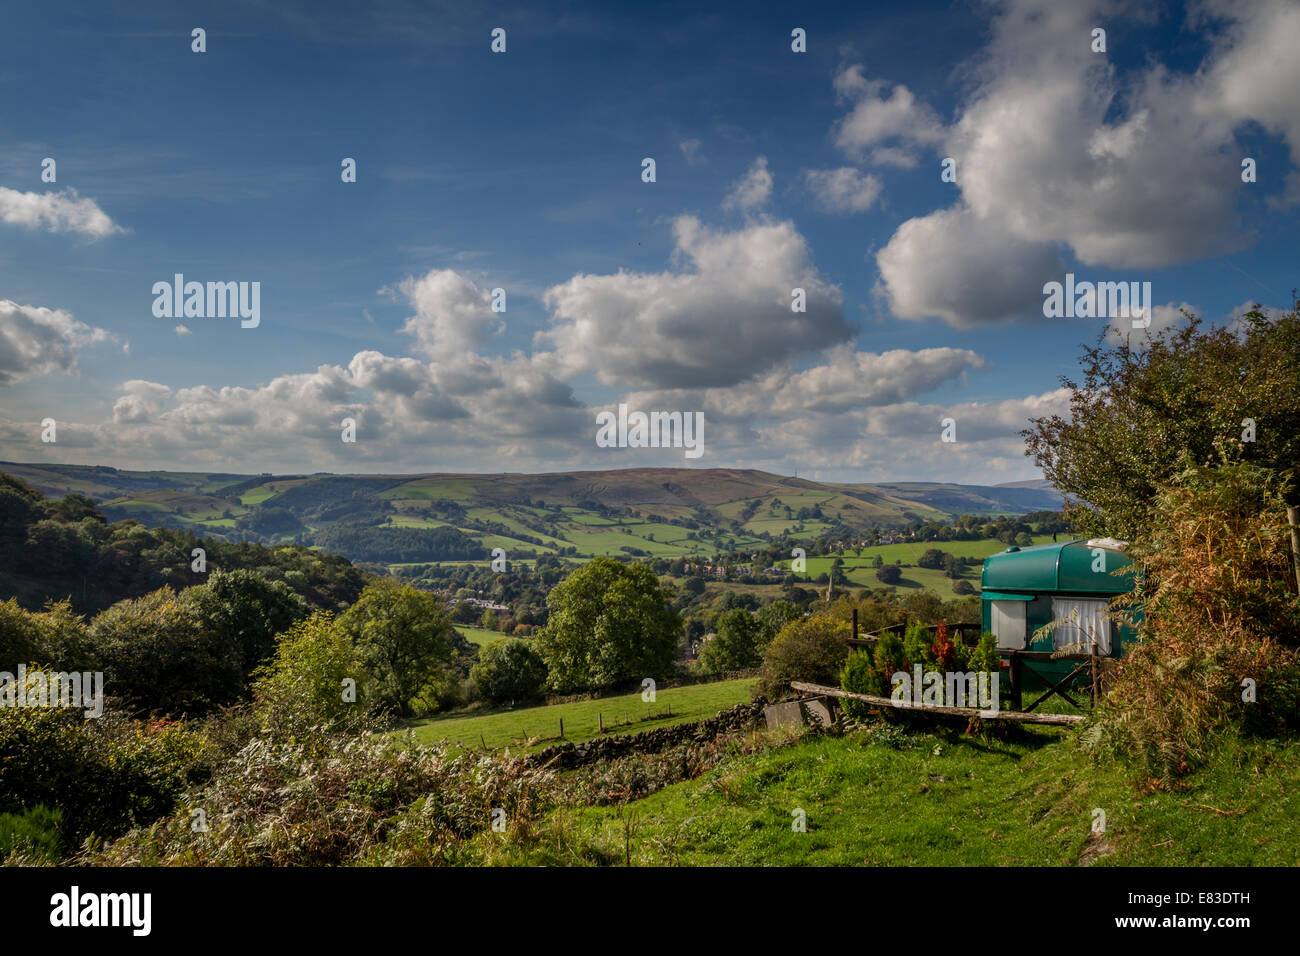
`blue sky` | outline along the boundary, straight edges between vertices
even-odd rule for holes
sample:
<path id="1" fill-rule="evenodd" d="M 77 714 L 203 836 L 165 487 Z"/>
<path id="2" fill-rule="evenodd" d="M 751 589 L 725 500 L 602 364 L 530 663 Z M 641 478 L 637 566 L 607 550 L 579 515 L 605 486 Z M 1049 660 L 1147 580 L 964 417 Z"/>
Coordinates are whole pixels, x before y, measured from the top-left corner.
<path id="1" fill-rule="evenodd" d="M 1163 4 L 1010 2 L 992 4 L 656 5 L 635 9 L 573 4 L 475 9 L 452 3 L 140 3 L 115 12 L 93 3 L 6 5 L 0 48 L 0 459 L 231 471 L 544 471 L 641 466 L 750 467 L 840 481 L 941 480 L 988 483 L 1037 477 L 1016 433 L 1029 416 L 1065 409 L 1059 383 L 1107 319 L 1044 319 L 1042 285 L 1072 272 L 1081 280 L 1151 282 L 1154 331 L 1178 320 L 1180 305 L 1220 323 L 1249 303 L 1286 307 L 1297 276 L 1300 7 L 1290 2 Z M 680 449 L 596 448 L 595 414 L 620 402 L 647 410 L 704 411 L 706 454 L 686 461 Z M 261 282 L 261 324 L 249 330 L 230 318 L 155 318 L 151 287 L 180 271 L 188 280 Z M 788 289 L 807 288 L 808 313 L 791 314 Z M 342 417 L 358 421 L 356 443 L 339 441 Z M 340 182 L 342 158 L 356 158 L 357 183 Z M 506 53 L 490 52 L 492 28 L 506 29 Z M 59 423 L 54 445 L 39 441 L 45 417 Z M 940 443 L 942 418 L 955 419 L 957 442 Z M 1241 182 L 1241 158 L 1256 160 L 1257 182 Z M 491 289 L 506 289 L 507 311 L 490 311 Z M 206 53 L 191 52 L 192 28 L 206 29 Z M 807 31 L 807 53 L 791 51 L 793 28 Z M 43 158 L 56 159 L 57 182 L 41 181 Z M 656 182 L 641 181 L 642 158 L 656 159 Z M 955 159 L 956 183 L 940 179 L 943 158 Z M 1094 28 L 1105 28 L 1106 51 L 1092 51 Z"/>

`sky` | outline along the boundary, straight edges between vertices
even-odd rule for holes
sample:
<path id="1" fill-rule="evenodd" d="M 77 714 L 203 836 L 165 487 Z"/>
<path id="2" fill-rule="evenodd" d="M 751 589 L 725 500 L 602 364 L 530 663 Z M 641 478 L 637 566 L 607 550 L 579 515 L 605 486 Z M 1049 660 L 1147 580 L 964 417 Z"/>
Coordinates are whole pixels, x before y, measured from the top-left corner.
<path id="1" fill-rule="evenodd" d="M 1078 377 L 1080 349 L 1103 335 L 1135 344 L 1192 314 L 1222 325 L 1252 306 L 1290 307 L 1300 241 L 1300 3 L 1290 0 L 1178 3 L 1049 2 L 657 5 L 269 2 L 18 3 L 0 15 L 0 460 L 253 473 L 543 472 L 652 466 L 753 468 L 827 481 L 946 481 L 991 484 L 1041 478 L 1019 434 L 1030 418 L 1068 411 L 1062 377 Z M 597 415 L 618 408 L 703 415 L 703 450 L 599 446 Z M 1123 315 L 1048 315 L 1045 287 L 1073 281 L 1151 283 L 1145 330 Z M 153 288 L 180 273 L 187 282 L 259 283 L 257 325 L 236 316 L 167 314 Z"/>

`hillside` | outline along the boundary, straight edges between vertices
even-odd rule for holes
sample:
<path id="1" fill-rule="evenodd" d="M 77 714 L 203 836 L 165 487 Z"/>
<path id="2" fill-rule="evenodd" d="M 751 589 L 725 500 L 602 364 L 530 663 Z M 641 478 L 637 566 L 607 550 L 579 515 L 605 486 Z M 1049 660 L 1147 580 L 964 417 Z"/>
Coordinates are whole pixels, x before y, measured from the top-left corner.
<path id="1" fill-rule="evenodd" d="M 943 484 L 832 484 L 744 469 L 637 469 L 540 474 L 314 475 L 244 475 L 228 473 L 131 471 L 99 466 L 0 463 L 0 468 L 52 496 L 75 493 L 91 497 L 109 520 L 134 519 L 149 527 L 165 526 L 192 530 L 199 534 L 313 545 L 363 561 L 386 564 L 487 559 L 495 547 L 521 559 L 549 554 L 681 557 L 754 546 L 784 534 L 809 539 L 831 532 L 859 533 L 961 514 L 1018 514 L 1057 506 L 1059 497 L 1041 490 Z"/>

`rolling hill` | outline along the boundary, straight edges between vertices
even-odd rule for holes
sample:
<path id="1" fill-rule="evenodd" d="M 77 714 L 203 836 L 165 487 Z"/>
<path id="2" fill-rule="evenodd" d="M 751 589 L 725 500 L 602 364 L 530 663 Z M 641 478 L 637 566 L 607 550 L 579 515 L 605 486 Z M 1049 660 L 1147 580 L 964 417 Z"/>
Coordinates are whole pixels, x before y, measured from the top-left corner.
<path id="1" fill-rule="evenodd" d="M 878 485 L 832 484 L 744 469 L 635 469 L 544 474 L 286 475 L 122 470 L 101 466 L 0 463 L 0 468 L 54 497 L 73 492 L 91 497 L 110 520 L 135 519 L 145 525 L 190 528 L 199 534 L 313 544 L 358 560 L 382 564 L 483 560 L 498 546 L 518 560 L 550 554 L 683 557 L 752 546 L 783 534 L 811 539 L 832 531 L 851 533 L 899 527 L 916 520 L 945 519 L 954 514 L 1016 514 L 1058 507 L 1060 497 L 1040 489 L 916 483 Z"/>

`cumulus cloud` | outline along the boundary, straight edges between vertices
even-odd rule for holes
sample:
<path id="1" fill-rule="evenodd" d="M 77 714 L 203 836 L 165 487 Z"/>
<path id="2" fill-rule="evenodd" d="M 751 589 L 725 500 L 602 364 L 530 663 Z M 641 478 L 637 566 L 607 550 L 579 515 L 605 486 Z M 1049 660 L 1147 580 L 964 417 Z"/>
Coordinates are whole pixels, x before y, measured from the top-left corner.
<path id="1" fill-rule="evenodd" d="M 843 167 L 835 169 L 803 169 L 804 183 L 813 194 L 819 207 L 825 211 L 835 213 L 852 213 L 865 212 L 875 203 L 881 192 L 882 184 L 878 178 L 870 174 L 865 174 L 852 167 Z"/>
<path id="2" fill-rule="evenodd" d="M 760 156 L 754 162 L 744 176 L 735 183 L 723 204 L 724 208 L 751 211 L 767 203 L 771 196 L 774 180 L 768 168 L 766 157 Z"/>
<path id="3" fill-rule="evenodd" d="M 848 154 L 859 157 L 870 156 L 877 147 L 877 160 L 897 165 L 909 165 L 913 162 L 912 147 L 932 146 L 943 140 L 944 128 L 936 113 L 902 84 L 892 85 L 882 80 L 865 79 L 860 65 L 850 65 L 841 70 L 834 79 L 834 88 L 841 97 L 854 102 L 850 113 L 837 123 L 832 135 L 836 146 Z"/>
<path id="4" fill-rule="evenodd" d="M 1196 73 L 1176 74 L 1156 62 L 1121 74 L 1109 58 L 1092 53 L 1087 38 L 1109 8 L 1103 0 L 1066 4 L 1035 0 L 1009 0 L 997 7 L 990 44 L 972 73 L 980 80 L 945 133 L 913 140 L 942 143 L 942 152 L 957 159 L 958 204 L 905 222 L 877 256 L 883 290 L 900 318 L 936 316 L 958 326 L 998 321 L 1035 306 L 1043 283 L 1057 276 L 1058 249 L 1067 248 L 1085 265 L 1152 269 L 1230 251 L 1248 242 L 1237 216 L 1241 156 L 1234 131 L 1252 120 L 1277 133 L 1299 157 L 1300 119 L 1287 92 L 1300 82 L 1299 68 L 1284 51 L 1300 44 L 1300 17 L 1294 4 L 1273 0 L 1250 5 L 1205 4 L 1203 26 L 1214 29 L 1210 52 Z M 915 103 L 896 91 L 883 100 L 879 83 L 862 79 L 860 71 L 837 77 L 836 89 L 858 103 L 838 130 L 844 144 L 864 150 L 907 126 L 900 117 L 915 112 Z M 960 308 L 959 301 L 982 298 L 987 289 L 1001 289 L 986 307 Z M 1267 64 L 1279 62 L 1280 78 Z M 867 118 L 855 117 L 865 103 Z M 936 280 L 944 288 L 925 291 Z"/>
<path id="5" fill-rule="evenodd" d="M 604 384 L 646 388 L 702 387 L 735 384 L 795 355 L 815 351 L 848 339 L 854 331 L 843 315 L 841 289 L 817 276 L 806 242 L 790 222 L 754 223 L 734 232 L 711 231 L 692 216 L 682 216 L 674 221 L 675 258 L 688 264 L 690 269 L 649 274 L 620 272 L 612 275 L 580 274 L 546 291 L 543 299 L 552 310 L 555 324 L 537 336 L 538 343 L 553 347 L 556 371 L 565 376 L 592 371 Z M 807 312 L 791 311 L 793 288 L 806 290 Z"/>
<path id="6" fill-rule="evenodd" d="M 1052 246 L 1025 241 L 1006 230 L 999 222 L 982 219 L 964 207 L 960 206 L 905 221 L 877 256 L 882 291 L 893 314 L 904 319 L 922 319 L 936 315 L 955 327 L 965 328 L 1008 319 L 1033 309 L 1041 313 L 1044 282 L 1063 275 L 1064 264 Z"/>
<path id="7" fill-rule="evenodd" d="M 10 385 L 55 371 L 71 372 L 75 369 L 77 352 L 88 345 L 109 340 L 112 336 L 105 330 L 87 325 L 64 311 L 20 304 L 7 300 L 0 300 L 0 385 Z"/>
<path id="8" fill-rule="evenodd" d="M 121 393 L 113 406 L 113 422 L 120 424 L 139 424 L 149 422 L 161 413 L 167 400 L 171 395 L 171 390 L 167 385 L 141 380 L 129 380 L 121 386 Z"/>
<path id="9" fill-rule="evenodd" d="M 481 290 L 470 280 L 453 270 L 432 270 L 420 278 L 408 277 L 397 285 L 396 290 L 406 297 L 416 312 L 407 319 L 402 331 L 415 337 L 418 351 L 429 356 L 441 354 L 448 350 L 461 351 L 480 345 L 503 328 L 498 315 L 491 311 L 491 290 Z"/>
<path id="10" fill-rule="evenodd" d="M 0 186 L 0 220 L 8 224 L 40 229 L 52 232 L 72 232 L 99 239 L 123 231 L 92 199 L 79 197 L 73 188 L 59 192 L 22 192 Z"/>

